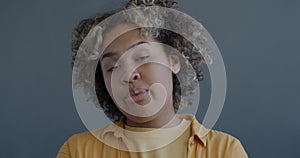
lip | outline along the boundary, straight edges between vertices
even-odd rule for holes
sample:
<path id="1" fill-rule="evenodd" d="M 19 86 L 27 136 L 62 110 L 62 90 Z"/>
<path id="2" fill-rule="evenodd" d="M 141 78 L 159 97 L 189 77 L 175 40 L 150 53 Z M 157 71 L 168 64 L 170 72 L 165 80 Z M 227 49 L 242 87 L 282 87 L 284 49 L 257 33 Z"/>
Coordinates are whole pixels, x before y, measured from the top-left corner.
<path id="1" fill-rule="evenodd" d="M 138 88 L 139 89 L 134 89 L 130 90 L 130 97 L 126 97 L 129 99 L 130 98 L 135 102 L 139 102 L 146 99 L 147 98 L 149 94 L 148 93 L 148 89 L 144 89 Z"/>

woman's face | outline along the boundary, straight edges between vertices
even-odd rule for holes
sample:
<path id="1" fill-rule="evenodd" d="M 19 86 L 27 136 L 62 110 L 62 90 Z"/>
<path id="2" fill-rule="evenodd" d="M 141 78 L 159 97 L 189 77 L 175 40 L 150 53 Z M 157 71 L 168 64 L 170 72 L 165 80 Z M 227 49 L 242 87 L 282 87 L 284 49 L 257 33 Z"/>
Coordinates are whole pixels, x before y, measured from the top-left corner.
<path id="1" fill-rule="evenodd" d="M 153 118 L 164 109 L 167 113 L 169 109 L 174 111 L 173 106 L 172 93 L 173 89 L 172 76 L 172 70 L 176 73 L 180 67 L 179 66 L 179 59 L 171 55 L 167 55 L 164 50 L 163 45 L 150 38 L 145 38 L 140 35 L 140 29 L 135 29 L 121 35 L 112 41 L 105 49 L 100 59 L 101 61 L 101 66 L 106 87 L 110 95 L 122 113 L 129 119 L 146 118 Z M 110 32 L 114 32 L 113 28 Z"/>

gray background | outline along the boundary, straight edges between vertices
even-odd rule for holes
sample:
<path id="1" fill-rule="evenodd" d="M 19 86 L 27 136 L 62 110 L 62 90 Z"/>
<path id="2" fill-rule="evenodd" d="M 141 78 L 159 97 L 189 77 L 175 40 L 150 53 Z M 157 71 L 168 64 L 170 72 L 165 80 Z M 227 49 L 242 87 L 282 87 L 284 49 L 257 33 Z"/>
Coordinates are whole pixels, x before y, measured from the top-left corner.
<path id="1" fill-rule="evenodd" d="M 260 158 L 273 157 L 299 157 L 300 135 L 299 117 L 300 113 L 300 74 L 298 69 L 300 37 L 300 0 L 230 0 L 224 1 L 209 0 L 203 1 L 179 0 L 181 10 L 198 19 L 207 29 L 213 37 L 222 53 L 227 70 L 228 88 L 225 105 L 220 118 L 214 128 L 232 134 L 241 140 L 250 157 Z M 71 84 L 71 71 L 70 62 L 71 58 L 70 43 L 72 30 L 81 19 L 89 17 L 99 11 L 105 11 L 117 8 L 126 1 L 118 0 L 81 0 L 29 0 L 25 1 L 17 0 L 2 0 L 0 7 L 0 42 L 1 46 L 0 67 L 0 103 L 1 107 L 0 116 L 0 158 L 26 157 L 31 158 L 39 157 L 50 158 L 55 156 L 63 142 L 71 135 L 86 130 L 77 113 L 73 102 Z M 203 110 L 199 110 L 198 119 L 203 117 Z"/>

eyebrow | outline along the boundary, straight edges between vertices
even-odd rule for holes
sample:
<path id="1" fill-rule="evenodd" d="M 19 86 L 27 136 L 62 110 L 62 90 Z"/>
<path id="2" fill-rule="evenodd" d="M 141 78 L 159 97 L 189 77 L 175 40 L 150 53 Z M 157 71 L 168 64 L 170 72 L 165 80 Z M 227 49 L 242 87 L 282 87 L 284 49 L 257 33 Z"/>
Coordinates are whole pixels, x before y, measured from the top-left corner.
<path id="1" fill-rule="evenodd" d="M 111 57 L 116 55 L 116 53 L 114 52 L 107 52 L 109 53 L 105 53 L 101 58 L 100 61 L 101 61 L 105 58 Z M 139 41 L 139 42 L 132 44 L 130 47 L 129 46 L 127 50 L 131 49 L 139 45 L 146 43 L 149 43 L 145 41 Z"/>

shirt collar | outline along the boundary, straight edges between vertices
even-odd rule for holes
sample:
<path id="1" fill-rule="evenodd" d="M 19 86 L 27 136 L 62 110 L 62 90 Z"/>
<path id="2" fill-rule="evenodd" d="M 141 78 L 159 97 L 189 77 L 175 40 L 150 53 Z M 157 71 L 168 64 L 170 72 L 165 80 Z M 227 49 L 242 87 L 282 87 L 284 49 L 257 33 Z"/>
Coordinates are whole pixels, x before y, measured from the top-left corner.
<path id="1" fill-rule="evenodd" d="M 180 118 L 183 118 L 189 120 L 191 120 L 192 131 L 192 135 L 194 138 L 194 139 L 198 138 L 203 144 L 205 147 L 207 142 L 206 137 L 210 129 L 205 128 L 202 124 L 199 123 L 194 115 L 188 114 L 178 114 L 176 115 Z M 115 122 L 103 128 L 99 134 L 100 138 L 101 139 L 103 140 L 106 134 L 112 134 L 117 138 L 123 138 L 124 136 L 125 127 L 125 123 L 124 119 L 122 119 L 120 120 Z"/>
<path id="2" fill-rule="evenodd" d="M 201 124 L 199 123 L 194 115 L 188 114 L 178 114 L 176 115 L 180 118 L 182 118 L 186 119 L 191 120 L 192 131 L 192 135 L 194 138 L 194 139 L 198 138 L 203 144 L 205 147 L 206 145 L 206 141 L 207 143 L 206 137 L 208 133 L 211 130 L 206 128 Z"/>

